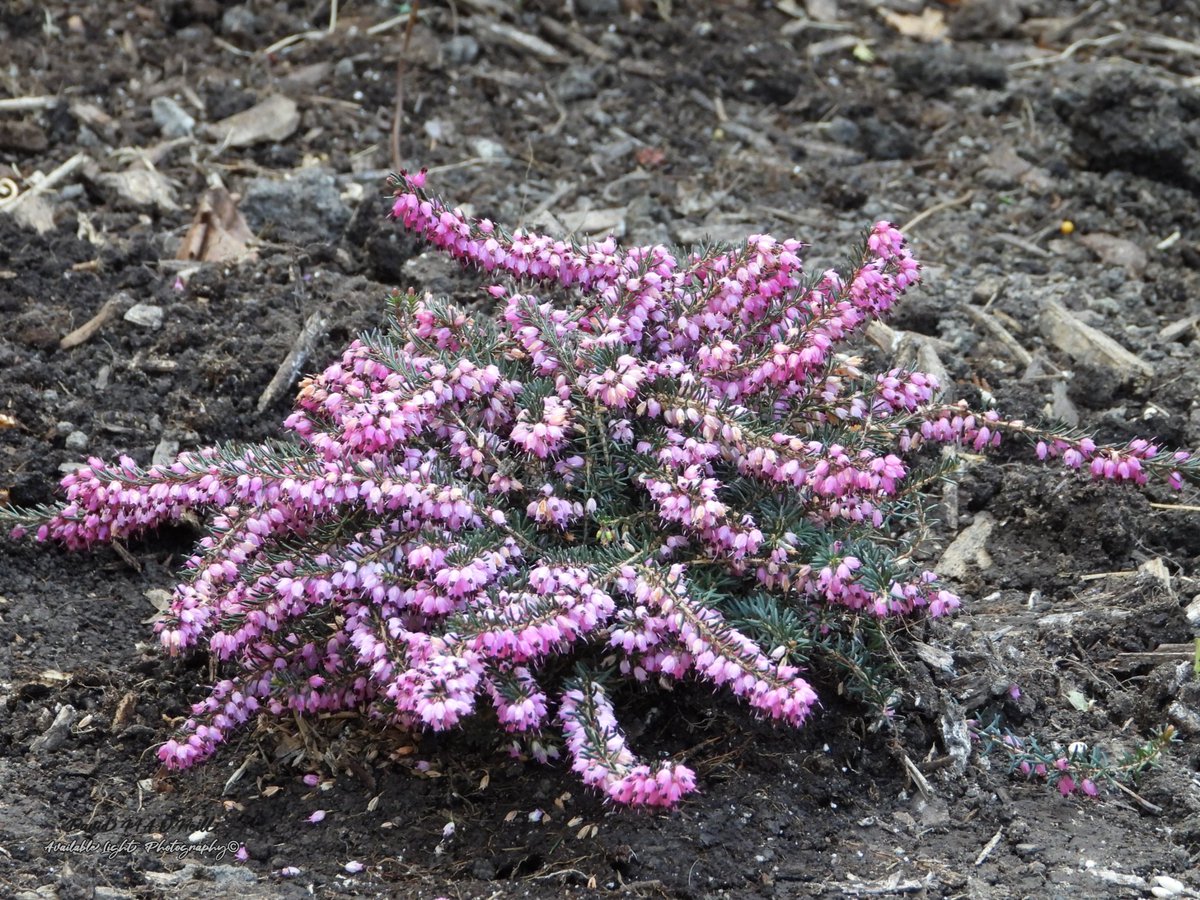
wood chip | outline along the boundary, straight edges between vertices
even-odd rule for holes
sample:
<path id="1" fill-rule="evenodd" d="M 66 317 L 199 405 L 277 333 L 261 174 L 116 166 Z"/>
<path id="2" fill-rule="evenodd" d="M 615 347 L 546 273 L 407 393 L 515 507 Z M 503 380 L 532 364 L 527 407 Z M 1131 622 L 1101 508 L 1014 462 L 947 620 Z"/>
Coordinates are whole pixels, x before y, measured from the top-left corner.
<path id="1" fill-rule="evenodd" d="M 557 40 L 568 45 L 591 60 L 599 62 L 610 62 L 615 58 L 610 51 L 586 37 L 578 28 L 572 28 L 549 16 L 544 16 L 539 19 L 540 28 Z"/>
<path id="2" fill-rule="evenodd" d="M 283 394 L 297 378 L 317 341 L 327 328 L 328 321 L 321 312 L 317 312 L 309 316 L 294 343 L 292 348 L 278 368 L 271 381 L 260 396 L 257 405 L 257 411 L 261 413 Z"/>
<path id="3" fill-rule="evenodd" d="M 1200 314 L 1196 314 L 1182 319 L 1163 327 L 1158 334 L 1159 339 L 1165 342 L 1175 341 L 1194 329 L 1200 327 Z"/>
<path id="4" fill-rule="evenodd" d="M 981 325 L 1008 350 L 1011 355 L 1023 366 L 1028 366 L 1032 361 L 1033 357 L 1017 340 L 1000 321 L 982 309 L 965 303 L 961 308 L 972 318 Z"/>
<path id="5" fill-rule="evenodd" d="M 61 349 L 68 350 L 87 342 L 106 324 L 123 304 L 129 300 L 128 295 L 122 292 L 111 297 L 105 302 L 94 316 L 82 325 L 62 337 L 59 343 Z"/>
<path id="6" fill-rule="evenodd" d="M 880 14 L 888 25 L 904 36 L 927 42 L 934 42 L 944 40 L 947 33 L 947 27 L 944 15 L 940 10 L 927 6 L 919 15 L 899 13 L 884 9 L 880 10 Z"/>
<path id="7" fill-rule="evenodd" d="M 201 199 L 190 227 L 176 255 L 178 260 L 196 260 L 206 262 L 217 262 L 236 259 L 246 254 L 248 243 L 253 240 L 253 234 L 228 191 L 223 186 L 208 189 Z"/>
<path id="8" fill-rule="evenodd" d="M 472 17 L 463 21 L 465 25 L 479 35 L 492 38 L 513 48 L 548 63 L 564 63 L 569 61 L 557 48 L 540 38 L 503 23 L 478 17 Z"/>
<path id="9" fill-rule="evenodd" d="M 1131 379 L 1138 376 L 1148 378 L 1154 375 L 1154 367 L 1126 349 L 1112 338 L 1083 322 L 1061 304 L 1052 300 L 1047 302 L 1040 318 L 1040 327 L 1046 338 L 1078 362 L 1112 370 L 1125 379 Z"/>

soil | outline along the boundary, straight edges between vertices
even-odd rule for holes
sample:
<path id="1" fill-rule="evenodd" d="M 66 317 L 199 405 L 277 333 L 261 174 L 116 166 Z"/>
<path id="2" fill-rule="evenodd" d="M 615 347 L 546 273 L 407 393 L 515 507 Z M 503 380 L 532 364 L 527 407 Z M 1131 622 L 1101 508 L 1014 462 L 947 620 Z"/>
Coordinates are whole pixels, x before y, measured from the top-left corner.
<path id="1" fill-rule="evenodd" d="M 822 269 L 879 217 L 906 224 L 926 277 L 893 323 L 898 355 L 944 366 L 954 395 L 1028 417 L 1053 413 L 1108 441 L 1155 434 L 1174 446 L 1200 446 L 1200 124 L 1200 12 L 1194 2 L 1071 3 L 1063 0 L 933 3 L 901 2 L 594 0 L 423 4 L 408 49 L 395 4 L 343 1 L 331 34 L 328 3 L 167 0 L 67 3 L 8 0 L 0 5 L 0 94 L 51 99 L 31 109 L 0 108 L 0 171 L 20 193 L 80 153 L 88 160 L 0 222 L 0 489 L 15 504 L 49 503 L 64 469 L 86 455 L 136 457 L 276 434 L 291 388 L 258 402 L 314 312 L 322 316 L 300 370 L 319 369 L 352 335 L 379 322 L 389 289 L 414 286 L 479 304 L 478 280 L 429 255 L 384 217 L 399 60 L 404 112 L 398 143 L 402 165 L 428 168 L 436 191 L 498 221 L 544 228 L 614 230 L 625 243 L 735 240 L 759 230 L 809 241 L 810 268 Z M 851 896 L 1082 897 L 1198 896 L 1200 889 L 1200 707 L 1187 609 L 1200 588 L 1197 492 L 1121 490 L 1067 478 L 1014 447 L 966 465 L 959 487 L 945 492 L 932 560 L 973 523 L 992 522 L 985 545 L 957 570 L 965 609 L 898 639 L 900 707 L 892 727 L 873 730 L 864 710 L 824 683 L 822 713 L 799 733 L 773 729 L 704 689 L 626 697 L 641 753 L 686 753 L 703 791 L 669 814 L 632 813 L 605 805 L 561 766 L 509 760 L 488 734 L 366 735 L 350 720 L 251 732 L 195 773 L 166 776 L 152 754 L 211 677 L 207 659 L 164 659 L 146 622 L 196 535 L 185 528 L 81 556 L 27 543 L 0 545 L 0 895 L 20 897 L 546 897 L 619 895 L 674 898 Z M 1184 739 L 1129 791 L 1063 799 L 1045 784 L 1014 778 L 995 755 L 952 755 L 964 716 L 1001 721 L 1043 743 L 1082 741 L 1119 756 L 1171 722 Z M 249 257 L 217 264 L 175 261 L 206 187 L 232 190 L 256 236 Z M 235 147 L 209 126 L 274 94 L 293 99 L 300 122 L 261 143 Z M 1047 323 L 1056 302 L 1141 361 L 1062 342 Z M 58 342 L 109 304 L 114 315 L 72 350 Z M 940 16 L 947 30 L 931 43 L 898 30 Z M 160 173 L 137 192 L 129 172 Z M 902 762 L 926 773 L 923 794 Z"/>

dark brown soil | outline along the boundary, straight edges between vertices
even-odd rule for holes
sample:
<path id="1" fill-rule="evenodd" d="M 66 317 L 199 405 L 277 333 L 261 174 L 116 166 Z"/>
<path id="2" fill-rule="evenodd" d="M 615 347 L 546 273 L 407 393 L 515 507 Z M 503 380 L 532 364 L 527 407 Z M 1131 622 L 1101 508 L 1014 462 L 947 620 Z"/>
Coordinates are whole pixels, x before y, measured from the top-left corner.
<path id="1" fill-rule="evenodd" d="M 389 286 L 412 286 L 479 302 L 476 280 L 427 255 L 383 217 L 398 60 L 403 59 L 402 164 L 429 167 L 437 191 L 501 222 L 566 230 L 585 213 L 628 243 L 733 239 L 762 230 L 811 242 L 810 267 L 826 266 L 877 217 L 907 224 L 926 277 L 897 320 L 901 354 L 934 349 L 960 396 L 1032 418 L 1052 409 L 1106 440 L 1154 434 L 1177 446 L 1200 446 L 1200 124 L 1200 14 L 1194 2 L 1077 3 L 1055 0 L 925 3 L 950 23 L 942 42 L 901 36 L 880 13 L 917 14 L 921 2 L 483 2 L 425 4 L 406 53 L 402 26 L 368 32 L 400 11 L 394 4 L 343 1 L 331 35 L 328 3 L 149 0 L 145 4 L 0 2 L 0 95 L 54 98 L 38 109 L 0 108 L 0 171 L 22 192 L 80 152 L 90 160 L 45 192 L 41 233 L 29 214 L 0 213 L 0 491 L 20 505 L 50 501 L 63 467 L 87 455 L 134 457 L 274 434 L 289 405 L 287 390 L 260 412 L 257 402 L 313 312 L 327 320 L 302 369 L 318 369 L 355 333 L 378 322 Z M 209 680 L 208 661 L 162 659 L 146 620 L 195 536 L 183 528 L 116 551 L 74 555 L 26 543 L 0 547 L 0 895 L 33 898 L 199 896 L 561 897 L 618 894 L 652 897 L 930 896 L 1001 897 L 1198 896 L 1200 889 L 1200 693 L 1188 654 L 1159 648 L 1193 640 L 1185 610 L 1200 589 L 1197 495 L 1110 489 L 1065 478 L 1007 447 L 988 465 L 969 461 L 932 555 L 986 515 L 996 521 L 983 556 L 962 570 L 963 613 L 899 640 L 901 712 L 890 734 L 825 683 L 823 713 L 803 732 L 775 731 L 703 689 L 623 698 L 643 754 L 688 752 L 703 791 L 668 815 L 616 811 L 582 788 L 565 767 L 509 761 L 490 734 L 370 735 L 345 720 L 249 734 L 194 774 L 164 776 L 152 753 Z M 1086 741 L 1120 755 L 1170 721 L 1185 739 L 1129 793 L 1068 800 L 977 753 L 951 766 L 955 723 L 995 715 L 1044 743 Z M 204 189 L 219 181 L 236 194 L 258 239 L 248 259 L 204 266 L 173 261 Z M 287 138 L 233 149 L 203 129 L 274 94 L 291 96 L 302 118 Z M 1091 353 L 1067 352 L 1047 336 L 1045 309 L 1057 301 L 1140 357 L 1153 373 L 1129 376 Z M 169 145 L 150 107 L 168 97 L 195 120 L 194 134 Z M 109 176 L 132 169 L 162 173 L 159 201 L 136 197 Z M 116 312 L 87 342 L 63 351 L 58 341 L 112 301 Z M 1033 361 L 1019 360 L 970 310 L 1003 324 Z M 905 754 L 927 773 L 931 793 L 923 797 L 901 764 Z M 951 653 L 949 667 L 936 668 L 914 639 Z M 320 788 L 303 783 L 314 753 L 325 760 Z M 140 325 L 124 316 L 137 303 L 158 309 Z M 520 46 L 495 25 L 545 42 Z M 51 727 L 67 705 L 75 711 L 70 729 Z M 221 849 L 246 845 L 246 863 Z"/>

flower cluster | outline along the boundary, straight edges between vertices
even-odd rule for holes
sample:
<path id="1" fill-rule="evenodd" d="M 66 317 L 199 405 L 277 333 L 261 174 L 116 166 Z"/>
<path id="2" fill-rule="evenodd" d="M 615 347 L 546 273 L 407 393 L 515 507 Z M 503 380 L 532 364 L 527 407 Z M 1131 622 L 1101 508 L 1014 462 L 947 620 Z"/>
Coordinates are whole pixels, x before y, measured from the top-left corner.
<path id="1" fill-rule="evenodd" d="M 693 679 L 724 687 L 765 717 L 799 727 L 818 701 L 801 672 L 804 628 L 830 634 L 830 616 L 943 615 L 960 605 L 934 574 L 913 565 L 907 525 L 922 501 L 912 461 L 925 442 L 991 448 L 1005 431 L 1039 440 L 1038 453 L 1103 478 L 1140 482 L 1157 473 L 1176 487 L 1197 461 L 1141 441 L 1113 449 L 939 401 L 936 378 L 900 369 L 869 376 L 838 347 L 892 309 L 921 272 L 899 233 L 889 223 L 877 223 L 847 270 L 805 275 L 799 243 L 754 234 L 739 247 L 675 254 L 660 245 L 620 250 L 612 239 L 581 246 L 471 218 L 424 192 L 422 174 L 397 178 L 393 216 L 459 261 L 507 278 L 486 291 L 503 308 L 495 319 L 411 294 L 394 296 L 387 329 L 355 340 L 337 363 L 304 382 L 281 443 L 207 448 L 149 468 L 94 459 L 64 480 L 66 500 L 58 509 L 0 510 L 12 533 L 79 547 L 120 539 L 195 513 L 209 524 L 157 629 L 167 653 L 204 649 L 228 670 L 158 756 L 170 768 L 186 768 L 213 754 L 240 727 L 256 717 L 353 711 L 407 728 L 451 729 L 475 714 L 493 715 L 500 730 L 551 755 L 543 731 L 558 721 L 578 774 L 620 804 L 671 805 L 697 785 L 684 764 L 641 765 L 625 743 L 605 684 Z M 577 662 L 581 674 L 562 683 L 563 660 Z"/>

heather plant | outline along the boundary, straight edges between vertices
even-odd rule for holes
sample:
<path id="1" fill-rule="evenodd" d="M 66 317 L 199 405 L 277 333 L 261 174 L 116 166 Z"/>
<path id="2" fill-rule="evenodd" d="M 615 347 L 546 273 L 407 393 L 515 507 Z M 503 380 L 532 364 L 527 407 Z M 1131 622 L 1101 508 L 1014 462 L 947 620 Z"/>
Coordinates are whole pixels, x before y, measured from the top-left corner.
<path id="1" fill-rule="evenodd" d="M 1156 474 L 1175 487 L 1198 470 L 1196 459 L 1140 440 L 1119 448 L 939 401 L 936 378 L 901 368 L 871 375 L 845 350 L 869 321 L 886 317 L 921 274 L 899 231 L 884 221 L 873 227 L 845 270 L 805 275 L 800 242 L 753 234 L 740 246 L 678 254 L 658 245 L 620 250 L 611 239 L 583 246 L 474 219 L 424 191 L 424 173 L 396 177 L 393 215 L 400 224 L 463 263 L 503 280 L 486 288 L 498 317 L 410 293 L 393 296 L 386 326 L 353 342 L 339 361 L 303 383 L 283 440 L 260 445 L 229 444 L 182 454 L 169 466 L 93 460 L 63 480 L 66 502 L 56 507 L 0 512 L 11 531 L 78 548 L 123 538 L 195 513 L 207 528 L 156 628 L 168 654 L 205 649 L 225 674 L 158 756 L 169 769 L 192 767 L 253 718 L 352 710 L 408 729 L 448 730 L 478 713 L 543 757 L 552 754 L 556 726 L 582 780 L 623 804 L 670 806 L 697 787 L 693 771 L 677 760 L 643 764 L 628 745 L 613 705 L 622 685 L 692 679 L 725 688 L 764 717 L 800 727 L 819 701 L 800 667 L 825 659 L 871 704 L 886 712 L 892 698 L 879 675 L 881 624 L 894 617 L 949 614 L 960 600 L 914 558 L 931 480 L 948 473 L 939 453 L 919 453 L 928 444 L 989 449 L 1007 432 L 1035 440 L 1039 454 L 1099 478 L 1143 484 Z"/>
<path id="2" fill-rule="evenodd" d="M 1022 737 L 1001 724 L 998 716 L 985 725 L 976 720 L 968 721 L 972 737 L 979 744 L 981 755 L 997 754 L 1006 758 L 1008 773 L 1028 779 L 1041 780 L 1056 788 L 1063 797 L 1075 794 L 1096 798 L 1102 785 L 1108 784 L 1127 792 L 1138 777 L 1159 764 L 1163 755 L 1179 738 L 1173 726 L 1168 725 L 1158 729 L 1145 741 L 1114 760 L 1103 748 L 1077 741 L 1064 745 L 1055 741 L 1045 748 L 1032 736 Z"/>

